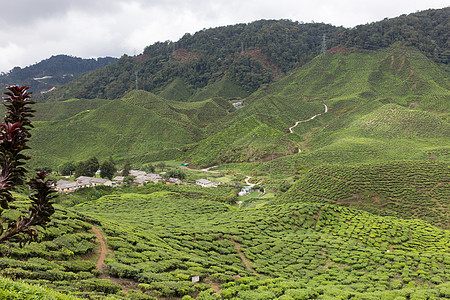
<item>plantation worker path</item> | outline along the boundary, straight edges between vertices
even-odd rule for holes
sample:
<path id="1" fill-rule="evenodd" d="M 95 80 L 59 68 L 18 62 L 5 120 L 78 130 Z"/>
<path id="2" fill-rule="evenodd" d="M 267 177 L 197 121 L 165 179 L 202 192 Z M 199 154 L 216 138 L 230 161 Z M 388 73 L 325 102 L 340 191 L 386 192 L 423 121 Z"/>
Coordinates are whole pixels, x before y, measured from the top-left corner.
<path id="1" fill-rule="evenodd" d="M 101 279 L 108 279 L 112 283 L 119 285 L 122 289 L 123 292 L 127 293 L 131 289 L 138 290 L 138 283 L 132 280 L 112 277 L 105 273 L 104 261 L 106 257 L 107 252 L 107 248 L 105 243 L 103 237 L 102 233 L 93 225 L 92 230 L 96 236 L 100 244 L 100 253 L 96 265 L 97 270 L 104 272 L 98 277 Z"/>
<path id="2" fill-rule="evenodd" d="M 325 111 L 322 113 L 317 114 L 305 120 L 297 121 L 294 125 L 289 128 L 289 132 L 292 133 L 293 133 L 293 128 L 295 128 L 298 124 L 310 121 L 323 114 L 328 112 L 328 107 L 324 102 L 323 104 L 325 108 Z M 300 149 L 299 147 L 299 152 L 301 152 Z"/>
<path id="3" fill-rule="evenodd" d="M 107 250 L 106 245 L 103 239 L 103 237 L 100 231 L 94 226 L 92 226 L 92 230 L 96 236 L 100 244 L 100 254 L 96 264 L 96 268 L 101 271 L 103 272 L 104 270 L 104 261 L 106 257 Z"/>
<path id="4" fill-rule="evenodd" d="M 228 235 L 230 236 L 230 241 L 234 243 L 236 249 L 238 254 L 240 257 L 243 264 L 245 265 L 246 269 L 252 272 L 256 275 L 263 277 L 264 276 L 260 274 L 254 270 L 250 264 L 250 262 L 249 260 L 240 249 L 241 245 L 242 244 L 240 244 L 234 240 L 232 235 Z"/>

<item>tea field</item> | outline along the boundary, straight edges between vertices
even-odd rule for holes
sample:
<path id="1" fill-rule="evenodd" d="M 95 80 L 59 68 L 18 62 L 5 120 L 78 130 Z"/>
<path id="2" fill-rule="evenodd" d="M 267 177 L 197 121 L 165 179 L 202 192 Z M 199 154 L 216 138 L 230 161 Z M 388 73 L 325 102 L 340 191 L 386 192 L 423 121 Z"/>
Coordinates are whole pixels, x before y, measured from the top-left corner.
<path id="1" fill-rule="evenodd" d="M 297 202 L 295 201 L 330 203 L 367 210 L 376 214 L 397 216 L 403 218 L 417 218 L 427 221 L 443 228 L 448 229 L 450 222 L 449 202 L 450 196 L 450 164 L 445 162 L 423 162 L 405 161 L 401 162 L 370 164 L 366 164 L 355 166 L 346 166 L 338 165 L 317 167 L 310 170 L 295 183 L 292 188 L 278 199 L 278 203 Z"/>
<path id="2" fill-rule="evenodd" d="M 450 235 L 447 230 L 440 229 L 418 219 L 406 220 L 388 216 L 379 216 L 358 210 L 321 203 L 299 203 L 279 205 L 268 205 L 254 209 L 240 210 L 219 202 L 189 197 L 188 193 L 182 194 L 176 191 L 157 191 L 147 188 L 137 193 L 106 196 L 94 201 L 76 206 L 73 210 L 100 223 L 105 233 L 108 246 L 114 250 L 114 256 L 105 261 L 109 275 L 138 281 L 140 290 L 156 297 L 169 297 L 190 299 L 186 295 L 200 299 L 306 299 L 310 298 L 325 299 L 335 296 L 353 297 L 364 299 L 431 296 L 440 297 L 448 293 L 449 247 Z M 200 283 L 191 283 L 193 276 L 200 276 Z M 220 289 L 220 295 L 213 290 L 212 285 Z"/>

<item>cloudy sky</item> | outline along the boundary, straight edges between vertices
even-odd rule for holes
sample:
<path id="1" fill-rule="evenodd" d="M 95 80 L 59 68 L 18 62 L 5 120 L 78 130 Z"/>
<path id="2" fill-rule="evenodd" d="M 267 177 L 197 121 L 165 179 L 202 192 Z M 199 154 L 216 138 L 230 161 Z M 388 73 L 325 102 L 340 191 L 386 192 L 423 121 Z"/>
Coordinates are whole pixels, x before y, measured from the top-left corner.
<path id="1" fill-rule="evenodd" d="M 16 66 L 25 67 L 57 54 L 66 54 L 85 58 L 110 56 L 119 57 L 124 54 L 133 55 L 141 53 L 146 46 L 158 41 L 176 41 L 186 33 L 194 33 L 202 29 L 239 23 L 246 23 L 261 19 L 288 19 L 301 22 L 321 22 L 338 26 L 350 27 L 431 8 L 443 8 L 450 4 L 449 0 L 276 0 L 13 0 L 0 0 L 0 72 L 6 72 Z"/>

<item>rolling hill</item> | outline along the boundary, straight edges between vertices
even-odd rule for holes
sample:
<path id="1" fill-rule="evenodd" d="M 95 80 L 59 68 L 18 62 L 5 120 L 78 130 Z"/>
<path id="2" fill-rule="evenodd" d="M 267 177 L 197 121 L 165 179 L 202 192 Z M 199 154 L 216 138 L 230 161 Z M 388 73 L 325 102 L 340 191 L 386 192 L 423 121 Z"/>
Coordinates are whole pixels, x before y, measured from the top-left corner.
<path id="1" fill-rule="evenodd" d="M 381 50 L 399 42 L 419 50 L 427 57 L 435 62 L 446 66 L 448 62 L 448 50 L 447 40 L 449 7 L 441 9 L 423 11 L 348 29 L 325 24 L 315 23 L 304 24 L 287 20 L 261 20 L 245 24 L 241 24 L 205 29 L 194 34 L 186 34 L 178 41 L 158 42 L 145 48 L 142 54 L 134 57 L 125 55 L 116 62 L 102 69 L 82 77 L 59 90 L 43 96 L 39 101 L 56 101 L 74 98 L 95 98 L 114 99 L 119 98 L 135 87 L 135 73 L 138 72 L 139 88 L 157 94 L 161 93 L 170 100 L 181 100 L 196 99 L 196 94 L 209 85 L 215 84 L 226 77 L 239 93 L 231 93 L 233 97 L 242 97 L 256 90 L 264 84 L 272 82 L 293 70 L 307 63 L 321 52 L 322 44 L 322 37 L 326 35 L 328 49 L 338 46 L 368 50 Z M 181 89 L 179 93 L 173 90 L 174 80 Z M 214 95 L 226 97 L 230 96 L 230 90 L 226 89 L 223 95 Z M 173 89 L 169 94 L 165 89 Z"/>
<path id="2" fill-rule="evenodd" d="M 450 202 L 450 90 L 447 42 L 449 8 L 426 11 L 347 29 L 321 24 L 301 24 L 285 20 L 267 20 L 203 30 L 193 35 L 187 34 L 177 42 L 155 43 L 137 57 L 124 56 L 116 62 L 79 78 L 52 92 L 37 98 L 35 127 L 30 140 L 33 167 L 55 167 L 64 162 L 84 160 L 92 156 L 104 159 L 111 157 L 117 162 L 129 158 L 135 167 L 177 159 L 190 164 L 190 168 L 218 165 L 213 171 L 185 169 L 190 184 L 199 178 L 209 178 L 226 183 L 210 189 L 192 185 L 148 184 L 142 187 L 125 186 L 120 189 L 99 186 L 59 197 L 51 223 L 45 228 L 39 228 L 38 241 L 21 248 L 0 243 L 0 296 L 19 299 L 79 297 L 94 299 L 200 299 L 278 300 L 309 299 L 450 299 Z M 1 218 L 15 219 L 27 204 L 22 200 L 28 191 L 20 188 L 17 201 L 1 213 Z M 252 198 L 237 198 L 241 187 L 251 181 L 262 189 Z M 329 50 L 320 54 L 320 39 L 325 33 L 329 39 Z M 140 89 L 135 90 L 136 70 Z"/>
<path id="3" fill-rule="evenodd" d="M 399 46 L 379 51 L 345 51 L 341 47 L 339 52 L 331 52 L 320 56 L 276 82 L 257 91 L 244 100 L 245 106 L 222 120 L 224 130 L 198 143 L 187 157 L 195 164 L 208 165 L 227 162 L 257 161 L 273 154 L 277 156 L 298 153 L 294 159 L 303 161 L 308 164 L 341 163 L 355 163 L 402 159 L 425 159 L 430 156 L 447 161 L 449 129 L 448 116 L 450 98 L 449 83 L 444 71 L 416 50 Z M 257 119 L 272 130 L 262 139 L 263 143 L 254 142 L 246 135 L 259 136 L 251 132 L 261 124 L 243 125 L 244 120 Z M 233 160 L 227 158 L 229 152 L 245 153 L 242 149 L 253 149 L 252 155 L 237 157 Z M 301 123 L 293 129 L 294 134 L 290 134 L 288 129 L 298 121 L 305 121 L 318 114 L 317 118 Z M 324 112 L 325 103 L 328 111 Z"/>
<path id="4" fill-rule="evenodd" d="M 398 45 L 375 51 L 339 48 L 321 55 L 273 83 L 263 87 L 243 100 L 243 107 L 236 111 L 227 98 L 219 97 L 217 91 L 235 90 L 225 78 L 195 94 L 199 97 L 195 102 L 170 100 L 142 90 L 132 91 L 116 101 L 77 99 L 66 101 L 39 103 L 37 107 L 38 120 L 32 142 L 37 165 L 54 166 L 68 160 L 83 160 L 90 156 L 106 158 L 111 155 L 119 159 L 131 156 L 136 164 L 147 163 L 152 160 L 182 158 L 197 166 L 208 166 L 222 163 L 262 161 L 276 157 L 297 154 L 291 159 L 300 160 L 307 164 L 342 163 L 355 163 L 403 159 L 448 159 L 448 115 L 450 99 L 449 84 L 445 71 L 415 49 Z M 306 121 L 293 128 L 293 134 L 289 129 L 298 121 Z M 181 81 L 177 79 L 172 86 L 180 86 Z"/>
<path id="5" fill-rule="evenodd" d="M 219 100 L 207 100 L 193 104 L 187 103 L 182 107 L 177 106 L 179 102 L 171 103 L 153 94 L 142 91 L 132 91 L 120 99 L 112 101 L 97 101 L 98 107 L 92 102 L 91 109 L 80 110 L 85 100 L 74 99 L 70 101 L 39 104 L 37 115 L 42 120 L 35 123 L 31 145 L 35 149 L 32 154 L 36 165 L 56 166 L 65 161 L 76 161 L 83 160 L 90 156 L 96 156 L 102 158 L 111 156 L 121 158 L 133 155 L 137 156 L 155 152 L 163 152 L 168 149 L 174 149 L 183 145 L 197 141 L 203 137 L 201 128 L 212 119 L 216 120 L 227 114 L 230 104 Z M 45 111 L 53 111 L 46 117 Z"/>

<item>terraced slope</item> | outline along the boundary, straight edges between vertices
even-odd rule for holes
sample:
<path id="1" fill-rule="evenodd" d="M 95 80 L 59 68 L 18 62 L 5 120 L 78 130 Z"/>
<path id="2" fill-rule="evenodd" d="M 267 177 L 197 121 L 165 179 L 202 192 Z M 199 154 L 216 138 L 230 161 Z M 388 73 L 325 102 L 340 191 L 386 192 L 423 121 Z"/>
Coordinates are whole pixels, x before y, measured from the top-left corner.
<path id="1" fill-rule="evenodd" d="M 450 99 L 449 81 L 444 71 L 416 50 L 398 46 L 378 51 L 354 51 L 342 49 L 319 56 L 306 65 L 273 84 L 264 87 L 244 100 L 244 107 L 221 120 L 221 126 L 216 123 L 208 127 L 211 136 L 191 147 L 185 157 L 195 164 L 208 165 L 226 162 L 261 161 L 271 153 L 275 156 L 298 153 L 298 148 L 303 151 L 295 159 L 307 164 L 354 163 L 404 159 L 425 159 L 432 157 L 447 161 L 449 130 L 448 115 Z M 256 118 L 275 133 L 265 136 L 264 144 L 253 144 L 246 135 L 257 129 L 260 124 L 240 126 L 245 119 Z M 323 102 L 328 106 L 327 113 L 295 127 L 290 137 L 288 129 L 300 120 L 304 120 L 323 112 Z M 250 155 L 235 155 L 236 159 L 222 158 L 230 156 L 225 151 L 237 152 L 251 147 L 254 152 Z M 282 134 L 291 142 L 287 143 L 280 140 Z"/>
<path id="2" fill-rule="evenodd" d="M 178 102 L 169 102 L 151 93 L 140 91 L 133 91 L 121 99 L 105 102 L 99 101 L 100 106 L 78 112 L 81 106 L 77 106 L 80 100 L 52 104 L 48 102 L 37 107 L 39 119 L 46 121 L 35 122 L 36 127 L 33 131 L 33 137 L 31 144 L 36 164 L 42 166 L 55 166 L 64 161 L 79 161 L 91 156 L 105 158 L 109 156 L 122 157 L 132 155 L 144 155 L 151 152 L 157 152 L 175 148 L 200 140 L 203 134 L 200 128 L 211 122 L 211 119 L 217 120 L 226 115 L 231 105 L 220 100 L 208 100 L 192 104 L 187 103 L 180 106 Z M 47 109 L 61 112 L 54 114 L 48 113 Z"/>
<path id="3" fill-rule="evenodd" d="M 402 218 L 416 218 L 424 220 L 448 230 L 450 222 L 450 164 L 446 162 L 406 162 L 396 162 L 350 166 L 337 165 L 316 167 L 310 170 L 295 183 L 292 188 L 280 197 L 276 203 L 314 202 L 329 203 L 361 209 L 382 215 L 390 215 Z"/>
<path id="4" fill-rule="evenodd" d="M 144 189 L 138 194 L 107 196 L 75 208 L 78 212 L 101 221 L 108 238 L 108 243 L 115 251 L 114 259 L 106 262 L 111 274 L 140 281 L 144 290 L 159 297 L 179 297 L 194 293 L 198 286 L 190 282 L 191 277 L 199 275 L 202 284 L 211 282 L 221 289 L 222 298 L 235 297 L 242 299 L 274 299 L 283 295 L 304 294 L 334 296 L 352 295 L 360 297 L 376 297 L 383 293 L 389 298 L 404 292 L 403 288 L 411 288 L 409 295 L 416 294 L 415 286 L 428 294 L 429 283 L 439 296 L 441 288 L 439 284 L 447 281 L 448 245 L 449 233 L 419 220 L 404 220 L 393 217 L 384 217 L 348 208 L 318 203 L 302 203 L 268 206 L 262 208 L 237 211 L 219 203 L 189 198 L 186 193 L 182 197 L 176 192 L 152 192 L 145 194 Z M 212 290 L 200 292 L 201 295 L 216 293 Z M 130 201 L 135 204 L 134 208 L 129 206 Z M 120 224 L 113 220 L 121 219 Z M 249 290 L 248 285 L 255 287 Z"/>

